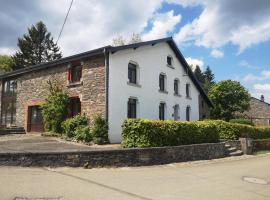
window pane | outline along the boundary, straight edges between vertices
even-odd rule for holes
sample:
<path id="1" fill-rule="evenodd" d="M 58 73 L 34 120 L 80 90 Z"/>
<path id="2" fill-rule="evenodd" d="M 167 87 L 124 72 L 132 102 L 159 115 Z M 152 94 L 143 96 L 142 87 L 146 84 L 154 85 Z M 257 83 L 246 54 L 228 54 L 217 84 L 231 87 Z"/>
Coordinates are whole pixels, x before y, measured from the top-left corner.
<path id="1" fill-rule="evenodd" d="M 129 63 L 128 68 L 128 74 L 129 82 L 132 83 L 136 84 L 137 82 L 137 69 L 136 65 Z"/>
<path id="2" fill-rule="evenodd" d="M 186 96 L 189 97 L 190 97 L 190 85 L 188 84 L 186 84 Z"/>
<path id="3" fill-rule="evenodd" d="M 128 104 L 128 118 L 136 118 L 136 113 L 137 107 L 136 109 L 137 104 L 137 100 L 135 99 L 129 99 Z"/>
<path id="4" fill-rule="evenodd" d="M 174 82 L 174 92 L 175 94 L 179 94 L 179 82 L 180 81 L 176 80 Z"/>
<path id="5" fill-rule="evenodd" d="M 161 91 L 164 91 L 165 89 L 165 75 L 161 74 L 160 73 L 159 80 L 159 86 Z"/>
<path id="6" fill-rule="evenodd" d="M 72 67 L 71 72 L 71 81 L 74 82 L 79 82 L 81 78 L 82 74 L 82 67 L 80 66 L 74 66 L 76 67 Z"/>
<path id="7" fill-rule="evenodd" d="M 165 120 L 165 103 L 160 103 L 159 108 L 159 119 L 161 120 Z"/>
<path id="8" fill-rule="evenodd" d="M 169 56 L 167 56 L 167 63 L 168 65 L 172 65 L 172 58 Z"/>
<path id="9" fill-rule="evenodd" d="M 186 121 L 190 121 L 190 108 L 189 105 L 186 109 Z"/>

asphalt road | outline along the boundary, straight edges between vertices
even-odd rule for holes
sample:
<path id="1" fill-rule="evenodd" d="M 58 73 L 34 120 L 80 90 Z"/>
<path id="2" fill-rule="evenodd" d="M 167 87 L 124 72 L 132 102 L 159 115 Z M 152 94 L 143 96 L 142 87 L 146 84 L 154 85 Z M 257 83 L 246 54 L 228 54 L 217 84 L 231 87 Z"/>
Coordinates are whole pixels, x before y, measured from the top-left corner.
<path id="1" fill-rule="evenodd" d="M 225 199 L 240 200 L 263 200 L 270 199 L 270 155 L 236 158 L 229 158 L 211 161 L 205 161 L 173 164 L 160 166 L 131 168 L 92 169 L 72 168 L 55 168 L 57 169 L 44 168 L 0 167 L 0 200 L 13 200 L 40 199 L 54 200 L 58 199 L 65 200 L 93 200 L 91 199 L 106 200 L 110 199 L 117 200 L 127 200 L 131 199 L 138 200 L 165 200 L 170 199 L 174 200 L 178 199 L 185 200 L 221 200 Z"/>

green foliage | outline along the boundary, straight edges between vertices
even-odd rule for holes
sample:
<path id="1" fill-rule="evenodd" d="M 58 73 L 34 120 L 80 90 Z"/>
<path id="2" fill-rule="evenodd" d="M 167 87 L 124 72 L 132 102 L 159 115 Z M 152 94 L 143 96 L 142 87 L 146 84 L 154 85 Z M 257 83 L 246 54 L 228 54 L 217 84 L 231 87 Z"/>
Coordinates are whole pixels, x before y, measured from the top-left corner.
<path id="1" fill-rule="evenodd" d="M 12 58 L 10 56 L 6 55 L 0 55 L 0 73 L 7 72 L 12 70 L 13 62 Z"/>
<path id="2" fill-rule="evenodd" d="M 81 125 L 77 127 L 74 133 L 75 135 L 75 139 L 78 141 L 91 142 L 93 138 L 90 130 L 90 127 L 85 125 Z"/>
<path id="3" fill-rule="evenodd" d="M 46 25 L 42 22 L 40 20 L 34 27 L 34 25 L 29 28 L 27 34 L 24 34 L 22 38 L 18 38 L 18 41 L 17 46 L 19 47 L 19 51 L 15 53 L 13 57 L 14 63 L 14 68 L 17 69 L 50 61 L 58 59 L 62 57 L 62 55 L 59 48 L 56 43 L 54 43 L 53 39 L 50 32 L 47 31 Z"/>
<path id="4" fill-rule="evenodd" d="M 42 105 L 42 113 L 45 130 L 48 131 L 59 133 L 61 133 L 61 124 L 64 120 L 66 116 L 68 111 L 68 107 L 69 99 L 68 94 L 64 91 L 63 90 L 61 86 L 57 80 L 53 80 L 55 81 L 48 81 L 48 88 L 49 94 L 46 98 L 44 103 Z"/>
<path id="5" fill-rule="evenodd" d="M 246 125 L 255 126 L 255 125 L 251 120 L 243 118 L 235 118 L 237 119 L 232 119 L 228 122 L 233 123 L 243 124 Z"/>
<path id="6" fill-rule="evenodd" d="M 122 146 L 127 148 L 128 147 L 149 147 L 168 146 L 183 145 L 201 143 L 214 143 L 219 141 L 219 135 L 214 124 L 205 121 L 189 122 L 162 121 L 158 121 L 138 119 L 128 119 L 123 123 L 122 128 Z"/>
<path id="7" fill-rule="evenodd" d="M 94 143 L 101 144 L 107 143 L 109 142 L 108 135 L 108 125 L 105 119 L 103 118 L 102 118 L 101 114 L 96 114 L 95 116 L 94 114 L 91 130 L 94 139 Z"/>
<path id="8" fill-rule="evenodd" d="M 214 107 L 211 111 L 211 116 L 216 119 L 223 119 L 227 121 L 233 118 L 234 118 L 234 116 L 237 112 L 242 113 L 245 111 L 249 109 L 250 101 L 250 96 L 248 92 L 239 82 L 230 80 L 224 80 L 226 81 L 221 81 L 213 86 L 209 92 L 209 96 L 213 103 L 214 103 Z"/>
<path id="9" fill-rule="evenodd" d="M 63 122 L 62 123 L 63 134 L 67 135 L 66 136 L 71 138 L 76 136 L 76 130 L 77 130 L 79 126 L 82 130 L 82 126 L 88 126 L 88 120 L 86 116 L 84 115 L 79 115 L 81 114 L 77 115 L 72 118 L 67 119 Z M 81 130 L 79 130 L 79 134 L 83 131 Z"/>

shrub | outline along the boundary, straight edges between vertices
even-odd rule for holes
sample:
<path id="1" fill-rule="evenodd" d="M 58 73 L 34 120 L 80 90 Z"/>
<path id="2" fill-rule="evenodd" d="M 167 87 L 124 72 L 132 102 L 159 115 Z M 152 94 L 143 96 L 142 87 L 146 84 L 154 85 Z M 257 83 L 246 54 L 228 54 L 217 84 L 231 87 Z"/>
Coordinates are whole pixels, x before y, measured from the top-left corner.
<path id="1" fill-rule="evenodd" d="M 91 142 L 93 138 L 92 137 L 90 130 L 90 127 L 85 125 L 81 125 L 77 127 L 74 133 L 75 133 L 75 139 L 79 141 L 90 142 Z"/>
<path id="2" fill-rule="evenodd" d="M 98 144 L 102 144 L 107 143 L 109 142 L 108 137 L 108 126 L 106 120 L 100 115 L 102 114 L 96 114 L 95 116 L 94 114 L 91 130 L 93 137 L 93 139 L 94 143 Z"/>
<path id="3" fill-rule="evenodd" d="M 232 119 L 228 122 L 233 123 L 235 123 L 247 125 L 254 126 L 254 123 L 250 120 L 242 118 L 235 118 L 237 119 Z"/>
<path id="4" fill-rule="evenodd" d="M 88 125 L 88 120 L 86 116 L 84 115 L 79 115 L 81 114 L 77 115 L 72 118 L 67 119 L 62 123 L 63 135 L 64 133 L 67 137 L 71 137 L 71 138 L 75 136 L 75 131 L 78 127 L 83 125 L 86 126 Z"/>
<path id="5" fill-rule="evenodd" d="M 123 123 L 122 128 L 122 147 L 149 147 L 168 146 L 183 145 L 201 143 L 214 143 L 219 141 L 219 136 L 216 127 L 214 123 L 204 121 L 190 122 L 161 121 L 148 120 L 138 119 L 128 119 Z"/>
<path id="6" fill-rule="evenodd" d="M 68 111 L 67 109 L 69 101 L 69 99 L 68 94 L 64 91 L 63 90 L 61 84 L 59 84 L 57 80 L 53 80 L 55 81 L 47 81 L 49 94 L 46 98 L 45 101 L 46 102 L 41 105 L 44 125 L 45 130 L 57 133 L 61 133 L 61 124 L 64 120 L 66 116 Z"/>

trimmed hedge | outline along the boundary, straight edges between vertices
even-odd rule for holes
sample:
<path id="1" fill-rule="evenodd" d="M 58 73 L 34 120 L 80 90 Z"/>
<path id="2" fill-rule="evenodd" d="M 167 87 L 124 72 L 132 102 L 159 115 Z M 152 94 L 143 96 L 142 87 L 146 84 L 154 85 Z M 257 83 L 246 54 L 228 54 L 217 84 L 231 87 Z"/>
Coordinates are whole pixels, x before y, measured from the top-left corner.
<path id="1" fill-rule="evenodd" d="M 252 126 L 239 124 L 226 122 L 221 120 L 211 120 L 188 122 L 163 121 L 139 119 L 128 119 L 123 122 L 122 128 L 122 146 L 127 148 L 132 147 L 149 147 L 172 146 L 193 144 L 204 143 L 212 143 L 219 142 L 219 139 L 232 140 L 238 139 L 240 137 L 249 137 L 255 139 L 261 139 L 270 138 L 270 127 L 254 127 Z"/>
<path id="2" fill-rule="evenodd" d="M 232 119 L 228 122 L 233 123 L 243 124 L 246 125 L 255 126 L 255 125 L 251 120 L 242 118 L 235 118 L 237 119 Z"/>
<path id="3" fill-rule="evenodd" d="M 122 146 L 126 148 L 135 147 L 149 147 L 172 146 L 183 145 L 203 143 L 215 143 L 219 141 L 219 135 L 217 131 L 216 126 L 212 123 L 202 121 L 192 122 L 186 122 L 164 121 L 158 121 L 139 119 L 128 119 L 123 123 L 122 128 Z"/>

